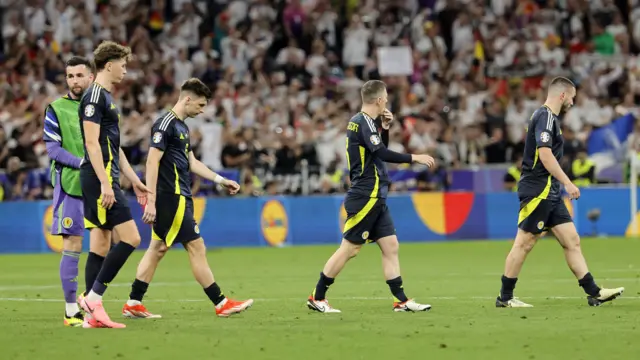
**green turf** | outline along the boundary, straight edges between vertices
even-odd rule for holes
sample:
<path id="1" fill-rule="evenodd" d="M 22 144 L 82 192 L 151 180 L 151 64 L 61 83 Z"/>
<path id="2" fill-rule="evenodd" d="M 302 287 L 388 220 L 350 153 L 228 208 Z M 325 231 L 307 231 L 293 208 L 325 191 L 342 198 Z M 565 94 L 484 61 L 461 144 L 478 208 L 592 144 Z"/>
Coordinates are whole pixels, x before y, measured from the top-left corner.
<path id="1" fill-rule="evenodd" d="M 254 306 L 246 313 L 227 319 L 216 318 L 203 292 L 192 279 L 186 255 L 182 250 L 170 252 L 161 265 L 147 297 L 149 309 L 165 316 L 159 320 L 125 320 L 128 327 L 122 330 L 63 328 L 61 293 L 58 283 L 59 255 L 0 255 L 0 337 L 1 359 L 268 359 L 390 359 L 550 359 L 639 358 L 640 311 L 638 255 L 640 251 L 640 241 L 620 239 L 584 239 L 583 246 L 593 274 L 600 285 L 625 286 L 627 291 L 622 298 L 599 308 L 588 307 L 581 289 L 564 263 L 562 252 L 554 241 L 542 240 L 527 261 L 515 294 L 536 306 L 531 309 L 495 309 L 494 299 L 499 290 L 504 258 L 511 246 L 507 241 L 403 244 L 400 252 L 407 295 L 434 306 L 429 313 L 393 313 L 387 287 L 382 278 L 379 253 L 376 245 L 369 245 L 349 264 L 328 293 L 332 305 L 342 310 L 342 314 L 311 313 L 304 304 L 325 261 L 335 247 L 316 247 L 229 249 L 213 251 L 208 256 L 221 286 L 231 297 L 256 299 Z M 117 319 L 142 252 L 136 252 L 108 292 L 106 307 L 112 318 Z"/>

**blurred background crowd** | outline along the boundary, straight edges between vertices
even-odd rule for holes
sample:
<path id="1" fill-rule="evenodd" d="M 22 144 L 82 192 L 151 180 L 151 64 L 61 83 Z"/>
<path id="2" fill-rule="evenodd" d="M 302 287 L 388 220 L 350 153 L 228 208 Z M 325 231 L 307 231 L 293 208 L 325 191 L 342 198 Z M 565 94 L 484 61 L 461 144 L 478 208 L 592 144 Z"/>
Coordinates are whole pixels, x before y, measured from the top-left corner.
<path id="1" fill-rule="evenodd" d="M 596 182 L 600 164 L 587 159 L 587 142 L 593 131 L 608 126 L 617 118 L 637 115 L 640 96 L 640 9 L 637 0 L 159 0 L 0 0 L 1 37 L 0 42 L 0 166 L 5 174 L 0 178 L 3 200 L 50 198 L 47 169 L 49 162 L 42 138 L 44 106 L 65 92 L 64 61 L 73 55 L 91 56 L 93 48 L 102 40 L 113 40 L 130 46 L 135 56 L 114 95 L 123 114 L 121 126 L 123 150 L 142 174 L 152 122 L 174 104 L 181 83 L 194 75 L 209 85 L 216 94 L 201 116 L 187 121 L 192 131 L 192 147 L 197 157 L 214 170 L 225 170 L 240 180 L 245 195 L 343 192 L 347 186 L 344 132 L 349 118 L 360 108 L 359 88 L 368 79 L 382 79 L 389 85 L 390 107 L 397 119 L 391 131 L 389 148 L 399 152 L 428 153 L 438 157 L 440 165 L 434 169 L 391 167 L 412 179 L 394 185 L 396 191 L 412 188 L 424 191 L 448 189 L 455 169 L 502 168 L 505 190 L 512 189 L 527 122 L 532 112 L 544 102 L 544 84 L 556 75 L 568 76 L 580 86 L 575 106 L 562 117 L 566 159 L 563 165 L 574 177 L 581 177 L 573 160 L 590 165 L 590 182 Z M 195 179 L 195 193 L 210 195 L 218 192 L 211 184 Z M 640 137 L 632 134 L 627 146 L 640 150 Z"/>

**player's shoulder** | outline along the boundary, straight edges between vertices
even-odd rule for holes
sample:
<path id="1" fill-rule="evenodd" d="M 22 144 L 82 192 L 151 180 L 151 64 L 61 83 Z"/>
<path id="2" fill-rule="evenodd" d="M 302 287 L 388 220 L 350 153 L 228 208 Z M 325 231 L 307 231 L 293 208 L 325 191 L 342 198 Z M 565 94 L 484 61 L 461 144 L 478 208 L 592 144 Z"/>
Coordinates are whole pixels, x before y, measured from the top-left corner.
<path id="1" fill-rule="evenodd" d="M 176 115 L 172 111 L 168 111 L 156 119 L 153 126 L 154 130 L 159 131 L 167 131 L 173 127 L 176 120 Z"/>
<path id="2" fill-rule="evenodd" d="M 534 111 L 531 118 L 533 122 L 542 121 L 547 121 L 555 116 L 552 112 L 548 107 L 543 105 Z"/>
<path id="3" fill-rule="evenodd" d="M 101 104 L 104 100 L 106 91 L 103 87 L 96 83 L 92 83 L 87 89 L 84 93 L 80 100 L 81 104 Z"/>

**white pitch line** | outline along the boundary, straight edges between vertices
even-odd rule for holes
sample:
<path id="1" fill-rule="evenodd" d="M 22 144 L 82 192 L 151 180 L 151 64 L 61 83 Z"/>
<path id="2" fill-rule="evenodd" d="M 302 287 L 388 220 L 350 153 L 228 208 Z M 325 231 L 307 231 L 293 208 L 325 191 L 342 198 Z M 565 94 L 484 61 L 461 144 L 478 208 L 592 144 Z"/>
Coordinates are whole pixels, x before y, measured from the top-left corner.
<path id="1" fill-rule="evenodd" d="M 5 286 L 0 286 L 0 292 L 5 291 L 12 291 L 35 290 L 39 290 L 56 289 L 61 287 L 60 283 L 53 285 L 27 285 Z M 155 287 L 164 287 L 177 286 L 192 285 L 197 284 L 194 279 L 193 281 L 183 282 L 157 282 L 159 283 L 152 282 L 151 284 Z M 108 286 L 111 287 L 130 287 L 132 283 L 113 283 Z"/>

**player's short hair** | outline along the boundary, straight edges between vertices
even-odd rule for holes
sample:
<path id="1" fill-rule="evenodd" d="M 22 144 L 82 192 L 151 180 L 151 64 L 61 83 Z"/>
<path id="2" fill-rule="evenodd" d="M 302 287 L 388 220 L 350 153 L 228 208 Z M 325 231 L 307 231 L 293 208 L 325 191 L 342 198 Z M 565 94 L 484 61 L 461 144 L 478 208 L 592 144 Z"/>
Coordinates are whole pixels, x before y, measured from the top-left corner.
<path id="1" fill-rule="evenodd" d="M 556 88 L 562 88 L 563 90 L 567 90 L 572 88 L 576 88 L 575 84 L 569 79 L 565 77 L 555 77 L 555 78 L 551 80 L 549 87 L 550 90 Z"/>
<path id="2" fill-rule="evenodd" d="M 361 89 L 361 95 L 363 103 L 370 103 L 374 102 L 376 98 L 380 96 L 383 91 L 386 90 L 386 86 L 384 82 L 379 80 L 372 80 L 365 82 Z"/>
<path id="3" fill-rule="evenodd" d="M 189 92 L 194 94 L 199 97 L 204 97 L 209 101 L 212 97 L 212 93 L 210 88 L 200 80 L 197 78 L 190 78 L 183 83 L 180 89 L 181 94 L 185 92 Z"/>
<path id="4" fill-rule="evenodd" d="M 131 57 L 131 50 L 129 47 L 118 44 L 112 41 L 104 41 L 93 51 L 95 68 L 99 71 L 103 70 L 108 62 L 119 60 L 123 59 L 128 61 Z"/>
<path id="5" fill-rule="evenodd" d="M 93 64 L 91 61 L 83 57 L 78 56 L 74 56 L 67 60 L 65 64 L 65 68 L 82 65 L 86 66 L 90 73 L 94 73 L 95 71 Z"/>

